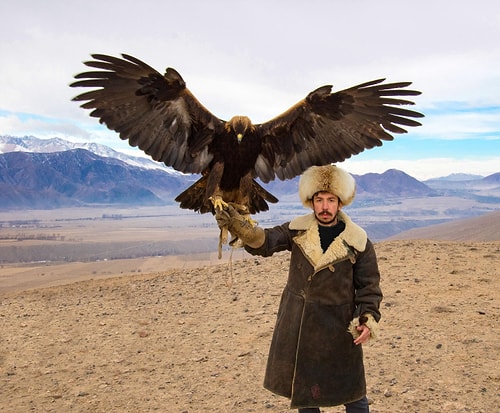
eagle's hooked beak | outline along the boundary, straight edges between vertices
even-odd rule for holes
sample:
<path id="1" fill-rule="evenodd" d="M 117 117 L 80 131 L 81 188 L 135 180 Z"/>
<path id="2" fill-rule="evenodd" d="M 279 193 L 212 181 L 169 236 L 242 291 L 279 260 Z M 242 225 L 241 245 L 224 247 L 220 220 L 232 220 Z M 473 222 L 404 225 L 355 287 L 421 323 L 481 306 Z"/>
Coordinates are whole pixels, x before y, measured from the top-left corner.
<path id="1" fill-rule="evenodd" d="M 241 143 L 242 137 L 243 139 L 243 134 L 239 133 L 238 132 L 237 137 L 238 143 Z"/>

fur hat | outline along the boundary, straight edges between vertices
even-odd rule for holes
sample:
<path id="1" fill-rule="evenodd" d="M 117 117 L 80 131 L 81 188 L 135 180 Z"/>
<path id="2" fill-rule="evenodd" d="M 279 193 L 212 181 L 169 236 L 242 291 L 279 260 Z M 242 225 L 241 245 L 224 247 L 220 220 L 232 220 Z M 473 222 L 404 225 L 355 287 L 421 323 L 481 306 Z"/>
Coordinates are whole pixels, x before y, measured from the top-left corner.
<path id="1" fill-rule="evenodd" d="M 307 209 L 312 207 L 311 201 L 315 193 L 323 191 L 331 193 L 337 196 L 345 207 L 353 201 L 355 195 L 356 185 L 353 176 L 346 171 L 334 165 L 326 165 L 324 166 L 313 166 L 307 169 L 302 175 L 299 181 L 299 187 L 298 191 L 301 202 Z"/>

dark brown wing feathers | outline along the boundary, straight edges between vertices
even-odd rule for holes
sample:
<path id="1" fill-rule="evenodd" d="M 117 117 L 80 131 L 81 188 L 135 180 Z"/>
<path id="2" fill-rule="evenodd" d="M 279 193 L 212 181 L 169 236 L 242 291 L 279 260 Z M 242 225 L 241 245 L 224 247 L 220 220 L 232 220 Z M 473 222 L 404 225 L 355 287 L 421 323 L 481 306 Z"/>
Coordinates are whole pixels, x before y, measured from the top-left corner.
<path id="1" fill-rule="evenodd" d="M 213 156 L 207 148 L 214 137 L 214 129 L 221 126 L 223 122 L 206 110 L 186 88 L 184 81 L 176 70 L 168 68 L 164 76 L 145 63 L 129 55 L 123 54 L 123 59 L 100 54 L 93 54 L 94 59 L 84 64 L 100 70 L 81 73 L 75 76 L 77 80 L 70 86 L 98 88 L 91 91 L 82 93 L 74 98 L 75 101 L 87 101 L 80 106 L 92 110 L 90 116 L 99 118 L 100 122 L 119 133 L 121 139 L 128 140 L 131 146 L 137 146 L 154 159 L 185 173 L 201 173 L 209 164 Z"/>
<path id="2" fill-rule="evenodd" d="M 174 69 L 168 68 L 164 75 L 135 57 L 125 54 L 121 58 L 100 54 L 92 54 L 94 60 L 84 63 L 93 70 L 78 74 L 71 86 L 93 88 L 75 97 L 75 101 L 83 101 L 81 107 L 92 110 L 90 115 L 117 132 L 122 139 L 139 148 L 154 159 L 185 173 L 204 174 L 201 179 L 177 197 L 183 207 L 205 212 L 211 209 L 207 202 L 210 190 L 221 189 L 213 179 L 227 179 L 229 175 L 242 174 L 239 179 L 245 178 L 245 183 L 236 188 L 228 188 L 226 194 L 233 197 L 236 191 L 249 191 L 238 198 L 249 200 L 251 213 L 268 209 L 267 202 L 278 201 L 254 181 L 249 185 L 248 176 L 259 177 L 264 183 L 277 178 L 290 179 L 300 174 L 310 166 L 340 162 L 367 149 L 382 145 L 383 141 L 393 140 L 392 133 L 407 133 L 405 128 L 421 125 L 414 119 L 424 117 L 420 113 L 403 107 L 415 104 L 404 97 L 420 95 L 419 91 L 407 89 L 411 82 L 383 83 L 385 79 L 373 80 L 333 93 L 331 85 L 321 86 L 285 112 L 265 123 L 248 128 L 246 139 L 253 139 L 259 147 L 252 147 L 252 152 L 258 154 L 256 159 L 250 159 L 249 152 L 239 153 L 246 165 L 255 165 L 248 171 L 223 169 L 224 178 L 210 176 L 215 158 L 223 164 L 235 155 L 224 145 L 216 144 L 223 134 L 227 138 L 231 128 L 205 108 L 190 92 L 180 74 Z"/>
<path id="3" fill-rule="evenodd" d="M 403 105 L 414 105 L 410 100 L 397 98 L 401 96 L 419 96 L 419 91 L 405 89 L 411 82 L 383 83 L 385 79 L 377 79 L 331 94 L 331 86 L 327 85 L 314 90 L 303 100 L 281 115 L 261 125 L 263 140 L 263 150 L 256 164 L 256 173 L 265 183 L 276 178 L 289 179 L 300 174 L 310 166 L 340 162 L 367 149 L 382 145 L 382 141 L 393 140 L 391 133 L 407 133 L 405 127 L 420 126 L 419 122 L 411 119 L 424 117 L 421 113 L 402 108 Z"/>

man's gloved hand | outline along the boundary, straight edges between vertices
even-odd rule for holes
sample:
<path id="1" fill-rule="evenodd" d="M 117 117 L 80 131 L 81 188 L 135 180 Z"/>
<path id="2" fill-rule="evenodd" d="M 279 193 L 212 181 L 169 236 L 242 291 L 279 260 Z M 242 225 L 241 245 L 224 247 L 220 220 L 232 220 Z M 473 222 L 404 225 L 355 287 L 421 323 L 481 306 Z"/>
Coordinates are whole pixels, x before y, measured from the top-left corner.
<path id="1" fill-rule="evenodd" d="M 228 228 L 232 235 L 240 239 L 244 244 L 253 248 L 257 248 L 263 245 L 265 238 L 265 234 L 263 229 L 257 226 L 255 226 L 247 219 L 236 211 L 235 207 L 229 205 L 223 209 L 216 209 L 215 217 L 218 224 L 221 229 Z"/>

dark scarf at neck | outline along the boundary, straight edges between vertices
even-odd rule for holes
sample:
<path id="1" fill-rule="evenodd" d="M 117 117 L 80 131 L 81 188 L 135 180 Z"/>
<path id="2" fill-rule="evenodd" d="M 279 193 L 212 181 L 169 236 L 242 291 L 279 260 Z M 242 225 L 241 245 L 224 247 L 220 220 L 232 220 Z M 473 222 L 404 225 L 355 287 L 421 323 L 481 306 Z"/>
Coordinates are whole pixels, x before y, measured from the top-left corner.
<path id="1" fill-rule="evenodd" d="M 345 227 L 345 223 L 339 220 L 338 223 L 333 226 L 326 226 L 318 225 L 320 239 L 323 252 L 325 252 L 333 241 L 338 235 L 344 231 Z"/>

